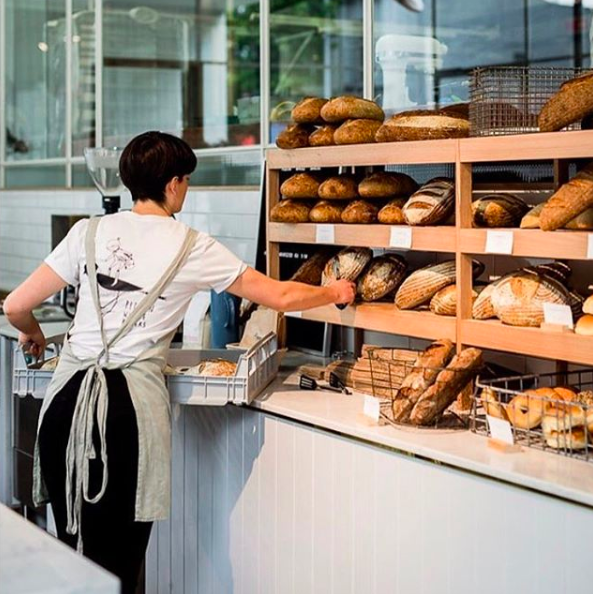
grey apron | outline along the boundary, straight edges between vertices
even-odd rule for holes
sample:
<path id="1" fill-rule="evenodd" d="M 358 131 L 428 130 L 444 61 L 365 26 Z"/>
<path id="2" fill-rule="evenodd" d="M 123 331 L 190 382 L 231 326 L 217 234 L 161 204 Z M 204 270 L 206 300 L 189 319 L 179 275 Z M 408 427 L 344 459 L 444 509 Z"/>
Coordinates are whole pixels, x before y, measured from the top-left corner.
<path id="1" fill-rule="evenodd" d="M 103 348 L 95 358 L 79 359 L 74 355 L 66 338 L 56 370 L 43 402 L 38 427 L 42 424 L 44 414 L 55 397 L 77 371 L 86 370 L 77 399 L 66 454 L 67 532 L 78 535 L 78 550 L 82 553 L 81 514 L 83 500 L 91 504 L 101 500 L 108 482 L 107 446 L 105 437 L 108 402 L 107 384 L 103 369 L 121 369 L 126 379 L 138 423 L 138 470 L 135 515 L 136 521 L 153 521 L 167 518 L 170 505 L 170 440 L 171 435 L 169 398 L 162 373 L 173 334 L 167 336 L 144 351 L 132 360 L 123 364 L 110 363 L 108 350 L 131 331 L 134 326 L 153 305 L 187 260 L 195 243 L 197 233 L 189 228 L 179 252 L 149 293 L 140 301 L 117 332 L 108 341 L 105 334 L 99 300 L 95 251 L 95 240 L 100 218 L 92 218 L 89 222 L 85 242 L 87 271 L 92 297 L 98 318 Z M 47 502 L 48 498 L 39 463 L 38 442 L 35 448 L 33 496 L 37 505 Z M 103 473 L 101 489 L 94 497 L 89 497 L 89 460 L 95 459 L 98 454 L 101 458 Z M 96 453 L 92 441 L 95 411 L 99 436 L 100 451 Z"/>

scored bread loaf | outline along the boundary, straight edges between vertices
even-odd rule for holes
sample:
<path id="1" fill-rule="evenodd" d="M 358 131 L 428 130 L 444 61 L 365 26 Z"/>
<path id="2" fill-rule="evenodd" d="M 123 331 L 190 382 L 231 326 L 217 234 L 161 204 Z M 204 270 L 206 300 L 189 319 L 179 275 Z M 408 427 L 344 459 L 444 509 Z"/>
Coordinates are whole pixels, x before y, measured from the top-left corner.
<path id="1" fill-rule="evenodd" d="M 382 298 L 394 290 L 403 281 L 407 266 L 405 259 L 398 255 L 389 253 L 377 257 L 372 260 L 363 274 L 359 277 L 358 282 L 357 291 L 363 301 L 374 301 Z"/>
<path id="2" fill-rule="evenodd" d="M 505 324 L 516 326 L 522 326 L 539 327 L 544 320 L 544 303 L 560 304 L 569 305 L 571 300 L 569 292 L 561 283 L 551 277 L 540 274 L 533 270 L 524 269 L 518 273 L 502 279 L 497 283 L 491 294 L 491 302 L 496 316 Z"/>
<path id="3" fill-rule="evenodd" d="M 453 180 L 449 178 L 434 178 L 429 181 L 410 197 L 402 209 L 407 223 L 411 225 L 432 225 L 446 221 L 454 211 L 455 197 L 455 189 Z"/>
<path id="4" fill-rule="evenodd" d="M 564 226 L 570 221 L 593 206 L 593 162 L 590 162 L 569 181 L 561 186 L 556 192 L 545 204 L 540 214 L 540 228 L 545 231 L 558 229 Z"/>
<path id="5" fill-rule="evenodd" d="M 358 191 L 361 197 L 366 198 L 388 198 L 400 196 L 409 196 L 418 189 L 418 184 L 409 176 L 402 173 L 374 172 L 363 179 L 358 186 Z"/>
<path id="6" fill-rule="evenodd" d="M 334 133 L 334 142 L 338 145 L 360 144 L 375 143 L 375 135 L 382 122 L 371 119 L 350 119 L 343 123 Z"/>
<path id="7" fill-rule="evenodd" d="M 433 384 L 420 396 L 411 413 L 410 420 L 414 425 L 427 425 L 437 420 L 448 407 L 454 402 L 458 395 L 475 376 L 483 364 L 482 353 L 478 348 L 467 348 L 457 354 L 437 376 Z"/>
<path id="8" fill-rule="evenodd" d="M 299 124 L 322 124 L 323 120 L 320 113 L 322 107 L 326 104 L 328 100 L 324 98 L 314 97 L 305 97 L 295 105 L 295 106 L 292 110 L 292 119 Z"/>
<path id="9" fill-rule="evenodd" d="M 375 102 L 355 96 L 341 96 L 330 100 L 321 108 L 321 117 L 328 123 L 341 122 L 351 119 L 370 119 L 382 122 L 385 116 L 383 111 Z"/>
<path id="10" fill-rule="evenodd" d="M 383 224 L 398 225 L 405 225 L 406 221 L 403 212 L 403 207 L 408 200 L 405 198 L 395 198 L 386 204 L 378 213 L 378 221 Z"/>
<path id="11" fill-rule="evenodd" d="M 282 149 L 293 149 L 307 147 L 309 136 L 313 130 L 312 126 L 299 124 L 290 124 L 287 128 L 280 132 L 276 140 L 277 146 Z"/>
<path id="12" fill-rule="evenodd" d="M 337 201 L 322 200 L 317 202 L 309 212 L 309 220 L 314 223 L 340 223 L 342 214 L 347 204 Z"/>
<path id="13" fill-rule="evenodd" d="M 593 230 L 593 208 L 589 208 L 577 216 L 566 223 L 563 228 L 571 230 Z M 540 228 L 540 222 L 539 218 L 546 203 L 540 203 L 525 214 L 521 221 L 520 227 L 528 229 L 536 229 Z"/>
<path id="14" fill-rule="evenodd" d="M 343 223 L 356 224 L 367 224 L 376 222 L 379 208 L 370 202 L 363 200 L 356 200 L 349 203 L 348 205 L 341 214 L 341 220 Z"/>
<path id="15" fill-rule="evenodd" d="M 322 277 L 322 285 L 325 286 L 334 281 L 342 279 L 355 281 L 372 259 L 372 251 L 370 248 L 358 247 L 346 247 L 328 261 L 324 269 Z"/>
<path id="16" fill-rule="evenodd" d="M 309 141 L 309 146 L 315 147 L 318 146 L 330 146 L 335 144 L 334 139 L 334 134 L 337 128 L 338 127 L 327 124 L 320 127 L 316 130 L 310 134 L 308 141 Z"/>
<path id="17" fill-rule="evenodd" d="M 332 176 L 323 181 L 319 187 L 318 194 L 319 198 L 327 200 L 334 200 L 338 199 L 342 200 L 347 199 L 353 199 L 358 198 L 357 183 L 354 177 L 347 174 L 341 174 L 336 176 Z"/>
<path id="18" fill-rule="evenodd" d="M 272 222 L 293 223 L 304 223 L 309 221 L 310 205 L 305 202 L 288 199 L 285 199 L 276 204 L 271 210 L 270 215 L 270 219 Z"/>
<path id="19" fill-rule="evenodd" d="M 333 254 L 333 250 L 327 249 L 323 249 L 309 257 L 297 270 L 290 279 L 291 281 L 304 283 L 317 286 L 321 284 L 322 274 L 325 266 Z"/>
<path id="20" fill-rule="evenodd" d="M 403 381 L 396 399 L 392 402 L 392 410 L 395 422 L 407 423 L 414 406 L 423 393 L 430 387 L 441 370 L 450 360 L 454 353 L 454 344 L 448 339 L 442 339 L 434 342 L 425 349 L 418 357 L 411 371 Z"/>
<path id="21" fill-rule="evenodd" d="M 457 287 L 455 283 L 447 286 L 435 293 L 430 302 L 430 310 L 437 315 L 454 316 L 456 315 L 457 307 Z M 477 295 L 476 291 L 472 289 L 472 301 L 476 299 Z"/>
<path id="22" fill-rule="evenodd" d="M 280 187 L 280 193 L 284 198 L 299 199 L 306 199 L 317 198 L 320 183 L 316 176 L 307 172 L 299 172 L 291 176 L 282 183 Z"/>
<path id="23" fill-rule="evenodd" d="M 469 136 L 470 127 L 468 118 L 453 111 L 433 110 L 413 110 L 394 115 L 379 128 L 375 137 L 377 142 L 390 142 L 453 138 L 460 138 Z"/>
<path id="24" fill-rule="evenodd" d="M 557 131 L 571 124 L 579 121 L 593 112 L 593 73 L 586 73 L 564 83 L 558 92 L 549 99 L 540 111 L 538 122 L 540 131 L 545 132 Z"/>
<path id="25" fill-rule="evenodd" d="M 502 227 L 515 227 L 519 225 L 522 218 L 529 209 L 528 205 L 520 197 L 507 193 L 499 193 L 483 196 L 472 203 L 472 213 L 474 226 L 491 228 Z"/>

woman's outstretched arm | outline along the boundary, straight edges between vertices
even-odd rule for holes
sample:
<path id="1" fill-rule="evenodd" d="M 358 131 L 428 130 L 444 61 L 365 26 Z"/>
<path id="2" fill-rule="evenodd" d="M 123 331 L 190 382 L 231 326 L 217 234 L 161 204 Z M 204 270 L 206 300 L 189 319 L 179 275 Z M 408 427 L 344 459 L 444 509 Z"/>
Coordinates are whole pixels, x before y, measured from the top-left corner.
<path id="1" fill-rule="evenodd" d="M 233 294 L 278 311 L 299 311 L 329 304 L 349 304 L 354 300 L 356 292 L 355 284 L 349 281 L 343 280 L 336 281 L 325 287 L 319 287 L 297 282 L 275 280 L 250 268 L 249 268 L 228 287 L 227 291 Z"/>

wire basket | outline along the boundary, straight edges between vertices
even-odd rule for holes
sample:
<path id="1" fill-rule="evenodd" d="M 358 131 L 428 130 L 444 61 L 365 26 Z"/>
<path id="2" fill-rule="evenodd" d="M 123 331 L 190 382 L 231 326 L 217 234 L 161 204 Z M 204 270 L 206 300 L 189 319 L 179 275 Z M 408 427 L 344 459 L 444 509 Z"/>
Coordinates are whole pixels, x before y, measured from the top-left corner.
<path id="1" fill-rule="evenodd" d="M 477 68 L 472 72 L 470 88 L 470 123 L 472 136 L 489 136 L 519 134 L 538 132 L 538 116 L 542 108 L 549 98 L 557 92 L 563 83 L 589 70 L 580 68 L 566 67 L 508 67 L 497 67 Z M 578 130 L 582 125 L 578 122 L 568 126 L 566 130 Z"/>
<path id="2" fill-rule="evenodd" d="M 417 357 L 422 353 L 420 351 L 377 348 L 367 350 L 370 370 L 371 390 L 374 397 L 380 399 L 381 420 L 386 423 L 391 424 L 399 428 L 406 427 L 428 430 L 466 430 L 469 426 L 469 418 L 470 408 L 461 406 L 458 399 L 451 404 L 435 421 L 428 425 L 414 425 L 410 422 L 396 421 L 393 409 L 394 402 L 404 398 L 399 394 L 404 380 L 414 369 Z M 424 374 L 433 378 L 446 368 L 443 367 L 423 367 Z M 469 379 L 466 388 L 459 394 L 469 394 L 467 400 L 470 400 L 473 389 L 473 380 Z M 431 384 L 438 384 L 436 380 Z"/>
<path id="3" fill-rule="evenodd" d="M 520 375 L 511 377 L 487 380 L 477 379 L 476 388 L 471 411 L 471 430 L 479 435 L 491 436 L 486 413 L 510 421 L 515 444 L 593 462 L 593 368 L 580 370 L 534 375 Z M 537 389 L 555 387 L 569 388 L 574 394 L 574 398 L 563 399 L 542 393 L 533 393 Z M 529 411 L 533 416 L 526 424 L 524 415 Z M 519 396 L 523 397 L 522 401 L 512 401 Z M 521 418 L 516 420 L 517 412 Z"/>

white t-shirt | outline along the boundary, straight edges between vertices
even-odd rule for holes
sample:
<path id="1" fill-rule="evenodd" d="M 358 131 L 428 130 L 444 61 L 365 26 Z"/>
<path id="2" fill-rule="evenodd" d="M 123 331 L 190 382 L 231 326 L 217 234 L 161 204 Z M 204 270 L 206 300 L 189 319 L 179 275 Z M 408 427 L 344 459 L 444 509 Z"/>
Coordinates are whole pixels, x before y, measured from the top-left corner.
<path id="1" fill-rule="evenodd" d="M 158 281 L 178 253 L 186 234 L 187 226 L 169 217 L 122 212 L 102 217 L 98 227 L 96 241 L 96 260 L 100 302 L 107 339 L 113 336 L 136 306 Z M 190 257 L 154 305 L 110 351 L 110 360 L 117 363 L 129 361 L 173 331 L 180 325 L 193 295 L 199 291 L 213 289 L 217 292 L 225 291 L 248 267 L 226 248 L 207 234 L 199 233 Z M 80 358 L 97 356 L 102 348 L 98 318 L 92 301 L 86 268 L 85 239 L 88 223 L 87 218 L 75 224 L 66 237 L 44 261 L 67 283 L 80 286 L 80 296 L 70 336 L 70 344 L 75 355 Z"/>

